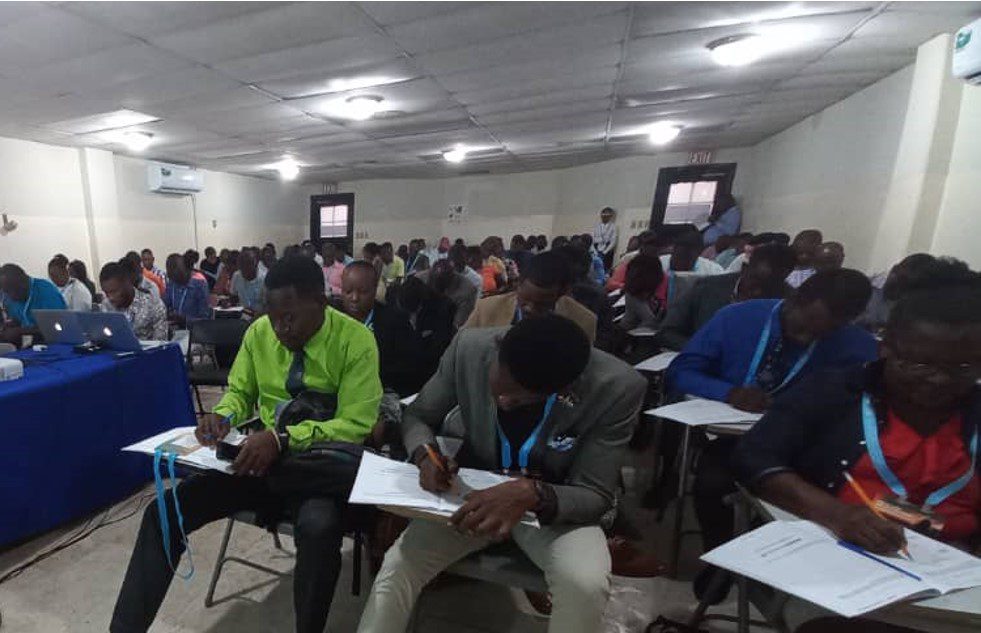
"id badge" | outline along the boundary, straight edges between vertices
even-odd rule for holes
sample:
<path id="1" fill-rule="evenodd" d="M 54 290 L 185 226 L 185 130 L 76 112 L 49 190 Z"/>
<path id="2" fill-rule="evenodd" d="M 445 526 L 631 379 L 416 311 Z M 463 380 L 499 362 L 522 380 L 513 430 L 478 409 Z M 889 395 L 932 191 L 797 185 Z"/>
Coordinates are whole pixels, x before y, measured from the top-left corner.
<path id="1" fill-rule="evenodd" d="M 941 532 L 945 524 L 944 518 L 931 509 L 918 506 L 893 494 L 888 496 L 880 496 L 876 498 L 873 505 L 883 516 L 917 531 L 928 534 Z"/>

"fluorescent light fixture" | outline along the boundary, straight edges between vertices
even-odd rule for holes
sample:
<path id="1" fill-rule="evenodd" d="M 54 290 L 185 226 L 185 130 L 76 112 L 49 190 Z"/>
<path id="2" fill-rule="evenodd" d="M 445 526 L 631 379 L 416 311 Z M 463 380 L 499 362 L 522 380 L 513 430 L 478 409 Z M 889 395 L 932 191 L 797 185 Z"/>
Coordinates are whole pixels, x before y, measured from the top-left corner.
<path id="1" fill-rule="evenodd" d="M 673 122 L 663 121 L 654 124 L 649 127 L 648 131 L 650 142 L 656 145 L 663 145 L 668 143 L 675 139 L 680 133 L 682 126 Z"/>
<path id="2" fill-rule="evenodd" d="M 371 87 L 400 81 L 401 79 L 384 76 L 361 76 L 355 77 L 336 78 L 329 81 L 327 87 L 327 92 L 343 92 Z"/>
<path id="3" fill-rule="evenodd" d="M 458 146 L 451 150 L 443 151 L 443 156 L 445 160 L 451 163 L 460 163 L 465 160 L 468 152 L 468 149 L 462 146 Z"/>
<path id="4" fill-rule="evenodd" d="M 148 132 L 138 131 L 128 131 L 119 135 L 118 142 L 124 145 L 130 150 L 134 152 L 142 152 L 153 143 L 153 134 Z"/>
<path id="5" fill-rule="evenodd" d="M 300 171 L 300 166 L 291 156 L 284 156 L 281 161 L 273 165 L 273 168 L 277 170 L 283 180 L 290 181 L 296 179 Z"/>
<path id="6" fill-rule="evenodd" d="M 358 121 L 364 121 L 371 118 L 385 108 L 383 104 L 384 100 L 382 97 L 374 95 L 360 95 L 341 100 L 336 100 L 327 104 L 325 108 L 329 114 L 340 117 Z"/>
<path id="7" fill-rule="evenodd" d="M 733 67 L 744 66 L 755 62 L 772 50 L 774 43 L 763 37 L 753 34 L 740 34 L 723 38 L 710 42 L 707 46 L 715 62 L 723 66 Z"/>
<path id="8" fill-rule="evenodd" d="M 100 132 L 141 125 L 152 122 L 159 121 L 160 117 L 125 109 L 47 124 L 43 127 L 71 134 L 86 134 L 96 132 Z"/>

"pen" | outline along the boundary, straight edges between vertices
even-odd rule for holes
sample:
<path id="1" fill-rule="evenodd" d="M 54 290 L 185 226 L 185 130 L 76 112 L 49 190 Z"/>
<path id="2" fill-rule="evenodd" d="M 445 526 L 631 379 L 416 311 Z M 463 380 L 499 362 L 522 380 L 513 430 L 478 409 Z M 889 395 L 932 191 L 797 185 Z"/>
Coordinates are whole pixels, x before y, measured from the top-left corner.
<path id="1" fill-rule="evenodd" d="M 438 456 L 433 448 L 428 444 L 423 444 L 429 458 L 442 472 L 447 473 L 447 469 L 445 464 L 443 460 Z"/>
<path id="2" fill-rule="evenodd" d="M 888 520 L 875 506 L 865 491 L 858 483 L 848 472 L 844 472 L 843 474 L 846 480 L 862 501 L 875 515 L 884 520 Z M 908 559 L 913 560 L 906 545 L 903 545 L 900 550 Z"/>
<path id="3" fill-rule="evenodd" d="M 872 554 L 859 546 L 843 540 L 839 540 L 838 544 L 843 547 L 881 564 L 905 575 L 917 581 L 922 581 L 922 578 Z"/>

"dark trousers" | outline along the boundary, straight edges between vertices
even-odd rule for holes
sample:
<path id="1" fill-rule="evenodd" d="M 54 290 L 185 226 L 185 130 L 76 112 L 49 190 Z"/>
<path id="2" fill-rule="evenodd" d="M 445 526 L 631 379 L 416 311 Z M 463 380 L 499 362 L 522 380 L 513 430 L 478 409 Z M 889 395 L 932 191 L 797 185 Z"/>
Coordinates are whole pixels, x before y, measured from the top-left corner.
<path id="1" fill-rule="evenodd" d="M 725 504 L 724 498 L 736 491 L 734 476 L 729 465 L 729 458 L 737 443 L 737 439 L 732 437 L 720 437 L 712 441 L 707 442 L 698 460 L 693 489 L 693 499 L 695 511 L 701 529 L 705 552 L 733 539 L 734 525 L 733 509 Z"/>
<path id="2" fill-rule="evenodd" d="M 191 477 L 180 484 L 177 489 L 186 531 L 190 533 L 209 523 L 245 510 L 257 511 L 260 515 L 286 516 L 293 520 L 296 557 L 293 585 L 296 628 L 297 633 L 323 633 L 341 566 L 340 548 L 343 535 L 343 501 L 328 497 L 286 500 L 272 493 L 261 478 L 241 477 L 215 474 Z M 167 511 L 169 515 L 172 561 L 168 562 L 164 551 L 156 502 L 145 511 L 135 547 L 117 600 L 110 627 L 112 633 L 144 632 L 148 630 L 165 596 L 173 576 L 172 565 L 176 569 L 183 551 L 172 495 L 167 493 Z"/>
<path id="3" fill-rule="evenodd" d="M 611 249 L 611 251 L 602 255 L 602 259 L 604 266 L 608 273 L 612 273 L 615 249 Z"/>

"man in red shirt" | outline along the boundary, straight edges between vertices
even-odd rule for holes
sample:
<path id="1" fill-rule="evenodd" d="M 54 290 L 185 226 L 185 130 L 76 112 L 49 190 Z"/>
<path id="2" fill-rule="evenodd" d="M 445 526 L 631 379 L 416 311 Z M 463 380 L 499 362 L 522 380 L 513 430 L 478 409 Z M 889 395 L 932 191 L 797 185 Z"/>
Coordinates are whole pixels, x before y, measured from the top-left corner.
<path id="1" fill-rule="evenodd" d="M 954 281 L 940 274 L 927 289 L 905 295 L 891 311 L 878 361 L 862 369 L 815 374 L 787 392 L 743 439 L 733 455 L 733 465 L 741 481 L 762 498 L 801 517 L 823 525 L 842 538 L 875 553 L 894 553 L 906 544 L 897 507 L 915 511 L 919 530 L 928 522 L 932 536 L 976 552 L 981 541 L 981 480 L 977 455 L 981 446 L 981 321 L 981 280 L 973 272 L 969 278 L 960 273 Z M 853 486 L 847 483 L 846 472 L 879 507 L 897 520 L 882 519 L 865 506 Z"/>

